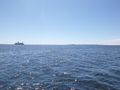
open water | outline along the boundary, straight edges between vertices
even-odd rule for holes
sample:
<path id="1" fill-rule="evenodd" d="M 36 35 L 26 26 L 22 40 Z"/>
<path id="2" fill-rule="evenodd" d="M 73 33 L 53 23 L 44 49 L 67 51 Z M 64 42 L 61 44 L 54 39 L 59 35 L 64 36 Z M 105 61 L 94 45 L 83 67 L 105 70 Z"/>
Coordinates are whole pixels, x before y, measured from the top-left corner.
<path id="1" fill-rule="evenodd" d="M 120 90 L 120 46 L 109 46 L 89 45 L 26 45 L 22 46 L 8 45 L 0 45 L 0 90 Z"/>

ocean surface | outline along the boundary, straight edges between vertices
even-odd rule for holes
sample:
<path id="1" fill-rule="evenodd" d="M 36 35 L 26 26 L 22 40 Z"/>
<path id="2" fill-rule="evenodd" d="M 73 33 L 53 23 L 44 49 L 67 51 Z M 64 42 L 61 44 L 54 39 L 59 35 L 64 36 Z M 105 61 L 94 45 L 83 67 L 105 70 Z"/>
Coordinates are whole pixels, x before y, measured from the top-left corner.
<path id="1" fill-rule="evenodd" d="M 120 90 L 120 46 L 113 46 L 85 45 L 26 45 L 22 46 L 8 45 L 0 45 L 0 90 Z"/>

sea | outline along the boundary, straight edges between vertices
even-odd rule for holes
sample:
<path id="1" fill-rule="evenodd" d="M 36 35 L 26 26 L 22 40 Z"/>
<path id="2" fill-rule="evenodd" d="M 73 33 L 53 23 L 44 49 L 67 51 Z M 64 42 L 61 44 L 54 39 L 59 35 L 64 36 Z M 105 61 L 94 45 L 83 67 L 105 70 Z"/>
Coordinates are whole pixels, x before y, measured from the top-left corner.
<path id="1" fill-rule="evenodd" d="M 104 45 L 0 45 L 0 90 L 120 90 L 120 46 Z"/>

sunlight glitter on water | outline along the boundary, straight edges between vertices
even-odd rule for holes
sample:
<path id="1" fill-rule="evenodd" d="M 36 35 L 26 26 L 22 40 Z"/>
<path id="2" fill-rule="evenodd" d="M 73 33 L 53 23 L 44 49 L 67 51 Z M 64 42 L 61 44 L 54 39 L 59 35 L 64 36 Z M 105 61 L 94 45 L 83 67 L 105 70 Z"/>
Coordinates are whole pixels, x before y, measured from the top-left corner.
<path id="1" fill-rule="evenodd" d="M 0 90 L 119 90 L 120 88 L 120 62 L 119 58 L 120 52 L 120 47 L 110 46 L 109 47 L 103 46 L 36 46 L 25 46 L 21 47 L 11 46 L 0 46 L 0 76 Z M 4 52 L 2 51 L 3 47 L 4 47 Z"/>

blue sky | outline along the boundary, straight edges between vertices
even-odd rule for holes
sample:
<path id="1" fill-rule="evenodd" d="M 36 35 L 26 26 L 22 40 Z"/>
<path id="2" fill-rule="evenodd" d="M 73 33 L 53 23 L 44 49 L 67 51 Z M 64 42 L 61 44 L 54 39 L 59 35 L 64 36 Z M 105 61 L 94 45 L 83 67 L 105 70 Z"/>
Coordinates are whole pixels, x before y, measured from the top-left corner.
<path id="1" fill-rule="evenodd" d="M 11 44 L 18 41 L 22 41 L 27 44 L 120 44 L 120 0 L 0 0 L 0 43 L 11 43 Z"/>

